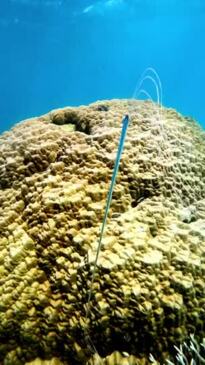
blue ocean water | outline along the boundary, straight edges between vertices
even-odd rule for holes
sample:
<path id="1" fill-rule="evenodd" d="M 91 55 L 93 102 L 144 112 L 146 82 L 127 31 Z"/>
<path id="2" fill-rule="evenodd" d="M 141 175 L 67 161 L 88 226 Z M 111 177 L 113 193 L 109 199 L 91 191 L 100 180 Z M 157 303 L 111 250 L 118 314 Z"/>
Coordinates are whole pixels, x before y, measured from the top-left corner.
<path id="1" fill-rule="evenodd" d="M 205 127 L 204 89 L 205 79 L 205 44 L 204 40 L 205 28 L 205 0 L 199 0 L 12 0 L 5 0 L 1 2 L 0 19 L 0 43 L 1 47 L 0 66 L 0 132 L 8 129 L 17 121 L 44 113 L 51 109 L 71 105 L 87 104 L 99 99 L 128 98 L 132 96 L 137 81 L 146 67 L 154 67 L 160 76 L 163 87 L 163 102 L 165 106 L 176 108 L 179 112 L 197 119 Z M 147 84 L 150 93 L 156 98 L 154 89 Z"/>

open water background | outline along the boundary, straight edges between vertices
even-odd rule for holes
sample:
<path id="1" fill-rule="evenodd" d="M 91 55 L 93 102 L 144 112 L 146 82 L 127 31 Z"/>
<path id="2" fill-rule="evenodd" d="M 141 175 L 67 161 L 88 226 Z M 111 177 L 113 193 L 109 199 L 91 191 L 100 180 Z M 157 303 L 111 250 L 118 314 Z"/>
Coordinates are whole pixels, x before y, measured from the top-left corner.
<path id="1" fill-rule="evenodd" d="M 59 0 L 2 0 L 0 7 L 0 132 L 8 129 L 17 121 L 44 113 L 51 109 L 71 105 L 87 104 L 99 99 L 128 98 L 132 96 L 137 81 L 146 67 L 154 67 L 160 76 L 163 87 L 163 105 L 177 109 L 181 113 L 194 117 L 205 127 L 205 95 L 204 91 L 205 79 L 205 0 Z M 148 81 L 144 86 L 156 101 L 155 90 Z"/>

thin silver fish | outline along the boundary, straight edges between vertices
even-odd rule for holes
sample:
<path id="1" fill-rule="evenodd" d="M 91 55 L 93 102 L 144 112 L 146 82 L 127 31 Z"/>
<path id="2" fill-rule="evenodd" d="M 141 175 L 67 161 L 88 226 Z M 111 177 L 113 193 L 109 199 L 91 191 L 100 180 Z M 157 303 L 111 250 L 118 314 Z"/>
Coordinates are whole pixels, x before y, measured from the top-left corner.
<path id="1" fill-rule="evenodd" d="M 104 232 L 106 225 L 108 215 L 111 202 L 112 198 L 113 191 L 119 167 L 120 161 L 124 146 L 127 130 L 129 124 L 130 118 L 128 114 L 127 114 L 123 117 L 122 124 L 122 129 L 120 138 L 114 167 L 111 181 L 110 186 L 107 197 L 105 211 L 101 228 L 100 233 L 98 244 L 97 251 L 95 259 L 94 264 L 92 275 L 91 283 L 88 296 L 86 315 L 86 319 L 88 318 L 90 311 L 90 304 L 92 293 L 93 285 L 95 277 L 96 269 L 100 251 L 102 246 L 102 241 Z"/>

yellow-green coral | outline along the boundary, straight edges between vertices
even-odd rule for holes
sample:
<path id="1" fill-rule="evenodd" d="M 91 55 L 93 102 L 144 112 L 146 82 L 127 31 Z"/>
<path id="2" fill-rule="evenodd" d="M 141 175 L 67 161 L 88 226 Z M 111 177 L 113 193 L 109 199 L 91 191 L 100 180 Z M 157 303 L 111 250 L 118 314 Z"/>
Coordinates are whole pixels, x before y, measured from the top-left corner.
<path id="1" fill-rule="evenodd" d="M 189 121 L 172 109 L 160 108 L 150 102 L 115 100 L 98 102 L 85 107 L 59 109 L 41 117 L 22 122 L 0 137 L 0 365 L 20 365 L 35 361 L 48 361 L 61 364 L 97 364 L 99 357 L 93 354 L 90 339 L 101 357 L 104 364 L 119 364 L 149 363 L 149 353 L 162 361 L 174 345 L 184 341 L 188 334 L 195 332 L 200 340 L 204 337 L 205 293 L 205 152 L 204 133 L 194 121 Z M 112 202 L 101 254 L 98 262 L 91 301 L 91 314 L 86 321 L 86 307 L 92 271 L 106 199 L 118 143 L 122 117 L 131 107 L 132 112 L 130 125 Z M 70 124 L 74 126 L 72 131 L 63 127 Z"/>

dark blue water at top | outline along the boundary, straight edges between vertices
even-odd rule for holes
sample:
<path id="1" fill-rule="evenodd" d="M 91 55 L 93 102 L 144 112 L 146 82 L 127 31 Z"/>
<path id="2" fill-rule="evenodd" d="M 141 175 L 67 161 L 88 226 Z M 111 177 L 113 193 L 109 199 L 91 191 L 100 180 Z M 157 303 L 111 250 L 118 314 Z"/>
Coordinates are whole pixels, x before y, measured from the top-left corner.
<path id="1" fill-rule="evenodd" d="M 7 130 L 17 121 L 44 113 L 51 109 L 69 105 L 87 104 L 99 99 L 128 98 L 132 96 L 137 81 L 144 69 L 149 66 L 154 67 L 159 74 L 163 87 L 163 105 L 177 109 L 181 113 L 194 117 L 205 127 L 204 87 L 205 81 L 205 43 L 204 39 L 205 29 L 205 0 L 37 0 L 5 0 L 1 2 L 0 21 L 0 131 Z M 145 84 L 147 91 L 156 99 L 154 88 Z"/>

